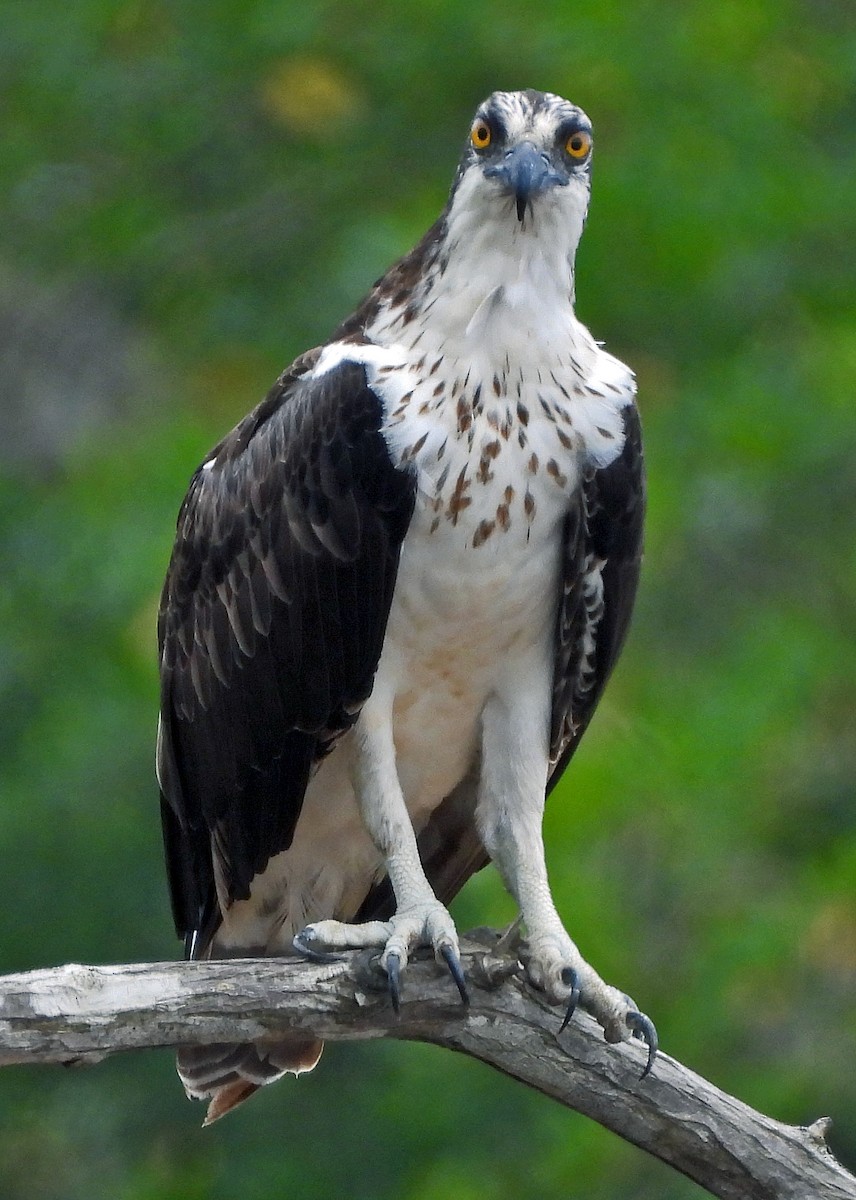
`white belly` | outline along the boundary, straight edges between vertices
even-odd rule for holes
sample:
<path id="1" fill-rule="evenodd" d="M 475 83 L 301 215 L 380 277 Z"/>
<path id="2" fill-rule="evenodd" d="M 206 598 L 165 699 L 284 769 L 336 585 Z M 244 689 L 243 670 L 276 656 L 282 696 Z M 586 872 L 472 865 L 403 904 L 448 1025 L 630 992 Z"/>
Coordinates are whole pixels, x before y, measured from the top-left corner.
<path id="1" fill-rule="evenodd" d="M 514 537 L 511 530 L 492 544 L 473 549 L 470 538 L 478 517 L 441 531 L 427 532 L 430 510 L 417 516 L 403 554 L 376 685 L 394 695 L 393 726 L 399 780 L 416 829 L 421 828 L 434 809 L 466 773 L 477 750 L 481 712 L 511 658 L 518 658 L 550 636 L 555 612 L 555 588 L 544 585 L 555 577 L 558 564 L 556 538 L 541 538 L 538 525 L 527 541 L 524 531 Z"/>

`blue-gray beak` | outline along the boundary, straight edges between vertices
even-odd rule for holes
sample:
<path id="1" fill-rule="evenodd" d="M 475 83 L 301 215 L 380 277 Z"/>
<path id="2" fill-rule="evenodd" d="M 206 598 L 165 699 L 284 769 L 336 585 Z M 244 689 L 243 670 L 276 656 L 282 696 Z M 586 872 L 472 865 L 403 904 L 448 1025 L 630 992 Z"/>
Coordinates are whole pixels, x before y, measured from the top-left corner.
<path id="1" fill-rule="evenodd" d="M 518 221 L 522 222 L 528 205 L 533 197 L 553 186 L 565 184 L 567 180 L 553 169 L 548 160 L 531 142 L 524 141 L 508 152 L 502 162 L 485 170 L 485 177 L 499 180 L 515 198 Z"/>

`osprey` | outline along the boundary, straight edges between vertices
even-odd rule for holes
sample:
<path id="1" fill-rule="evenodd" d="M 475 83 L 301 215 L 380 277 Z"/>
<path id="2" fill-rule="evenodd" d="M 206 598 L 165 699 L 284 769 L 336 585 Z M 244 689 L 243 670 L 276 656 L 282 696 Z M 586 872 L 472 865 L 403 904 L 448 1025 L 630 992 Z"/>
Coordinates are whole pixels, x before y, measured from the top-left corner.
<path id="1" fill-rule="evenodd" d="M 304 353 L 282 374 L 265 400 L 217 445 L 194 475 L 182 507 L 158 619 L 162 687 L 157 756 L 166 855 L 175 919 L 189 958 L 326 953 L 354 947 L 376 948 L 396 1008 L 408 959 L 419 946 L 431 948 L 467 1001 L 456 930 L 446 905 L 474 872 L 493 860 L 518 904 L 527 936 L 523 958 L 530 982 L 570 1014 L 577 1001 L 599 1021 L 609 1042 L 640 1036 L 653 1062 L 657 1038 L 650 1020 L 588 965 L 560 921 L 548 884 L 541 830 L 544 802 L 579 744 L 623 644 L 639 575 L 644 499 L 640 430 L 632 371 L 601 348 L 574 314 L 574 261 L 589 202 L 593 131 L 584 111 L 554 94 L 495 92 L 476 111 L 445 210 L 412 252 L 394 265 L 324 345 Z M 266 1082 L 314 1067 L 322 1043 L 297 1034 L 279 1044 L 194 1046 L 179 1052 L 179 1071 L 189 1096 L 212 1097 L 207 1120 L 215 1120 Z"/>

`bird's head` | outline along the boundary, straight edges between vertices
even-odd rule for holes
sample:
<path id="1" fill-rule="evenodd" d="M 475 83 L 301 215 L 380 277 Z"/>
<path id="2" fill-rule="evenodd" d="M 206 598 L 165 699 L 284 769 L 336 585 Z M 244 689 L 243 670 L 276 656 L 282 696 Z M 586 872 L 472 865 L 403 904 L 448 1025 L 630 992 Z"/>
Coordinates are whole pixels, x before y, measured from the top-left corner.
<path id="1" fill-rule="evenodd" d="M 592 143 L 591 122 L 581 109 L 557 95 L 528 90 L 520 92 L 495 92 L 479 106 L 473 119 L 450 198 L 450 213 L 494 222 L 501 214 L 520 228 L 565 221 L 575 247 L 582 231 L 589 200 Z M 540 221 L 541 215 L 552 219 Z"/>

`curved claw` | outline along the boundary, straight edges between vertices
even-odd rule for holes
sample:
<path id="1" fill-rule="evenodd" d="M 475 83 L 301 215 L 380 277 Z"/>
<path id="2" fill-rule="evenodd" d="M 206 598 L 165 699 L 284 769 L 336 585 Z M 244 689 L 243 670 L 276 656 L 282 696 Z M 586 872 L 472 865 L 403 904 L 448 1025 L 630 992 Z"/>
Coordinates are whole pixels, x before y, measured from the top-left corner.
<path id="1" fill-rule="evenodd" d="M 306 939 L 308 930 L 305 929 L 292 938 L 292 946 L 302 957 L 311 962 L 320 963 L 338 962 L 342 960 L 342 955 L 330 952 L 313 949 Z"/>
<path id="2" fill-rule="evenodd" d="M 386 960 L 386 970 L 388 981 L 388 988 L 391 1001 L 394 1012 L 398 1014 L 400 1010 L 400 968 L 401 964 L 399 955 L 395 952 L 387 953 Z"/>
<path id="3" fill-rule="evenodd" d="M 569 999 L 559 1033 L 564 1032 L 571 1020 L 580 999 L 579 977 L 577 971 L 572 967 L 565 967 L 561 973 L 562 982 L 571 989 Z"/>
<path id="4" fill-rule="evenodd" d="M 447 966 L 460 995 L 462 1003 L 466 1006 L 470 1004 L 470 999 L 463 969 L 458 955 L 453 947 L 447 944 L 440 947 L 440 953 Z"/>
<path id="5" fill-rule="evenodd" d="M 653 1066 L 658 1050 L 658 1037 L 656 1029 L 650 1018 L 638 1011 L 630 1011 L 626 1017 L 626 1023 L 631 1030 L 633 1037 L 644 1042 L 648 1048 L 648 1055 L 646 1065 L 640 1077 L 641 1081 L 649 1074 Z"/>

